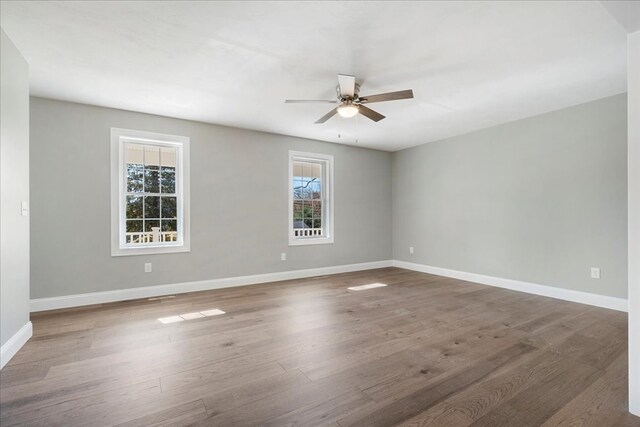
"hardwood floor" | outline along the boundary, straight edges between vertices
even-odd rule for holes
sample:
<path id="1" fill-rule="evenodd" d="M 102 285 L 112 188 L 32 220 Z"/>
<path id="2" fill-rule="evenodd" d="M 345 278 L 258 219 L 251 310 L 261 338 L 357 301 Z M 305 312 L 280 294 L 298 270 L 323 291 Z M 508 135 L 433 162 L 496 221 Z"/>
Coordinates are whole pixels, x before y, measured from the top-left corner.
<path id="1" fill-rule="evenodd" d="M 623 313 L 395 268 L 376 270 L 179 295 L 169 299 L 132 301 L 32 315 L 34 336 L 0 373 L 0 424 L 39 426 L 165 425 L 234 426 L 391 426 L 640 426 L 640 419 L 627 413 L 627 315 Z M 157 319 L 218 308 L 227 314 L 164 324 Z M 382 282 L 389 286 L 351 292 L 347 287 Z"/>

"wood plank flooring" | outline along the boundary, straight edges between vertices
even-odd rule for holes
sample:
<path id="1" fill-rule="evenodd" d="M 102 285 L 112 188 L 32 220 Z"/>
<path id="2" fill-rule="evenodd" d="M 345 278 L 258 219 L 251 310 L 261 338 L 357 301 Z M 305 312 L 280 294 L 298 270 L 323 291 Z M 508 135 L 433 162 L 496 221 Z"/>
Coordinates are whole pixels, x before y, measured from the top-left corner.
<path id="1" fill-rule="evenodd" d="M 640 419 L 627 413 L 627 316 L 623 313 L 395 268 L 368 271 L 187 294 L 159 300 L 141 300 L 33 314 L 34 336 L 0 373 L 0 425 L 59 426 L 183 426 L 435 426 L 640 426 Z M 227 314 L 164 324 L 157 319 L 218 308 Z M 347 287 L 380 282 L 389 286 L 353 292 Z"/>

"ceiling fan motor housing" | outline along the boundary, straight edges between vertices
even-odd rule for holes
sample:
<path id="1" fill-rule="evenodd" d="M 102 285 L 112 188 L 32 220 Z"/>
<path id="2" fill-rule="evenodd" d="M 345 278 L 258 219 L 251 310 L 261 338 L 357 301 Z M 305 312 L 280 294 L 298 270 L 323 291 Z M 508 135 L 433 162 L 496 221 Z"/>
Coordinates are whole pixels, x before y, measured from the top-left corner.
<path id="1" fill-rule="evenodd" d="M 347 101 L 354 101 L 358 99 L 359 89 L 360 91 L 360 85 L 356 83 L 355 85 L 354 92 L 354 96 L 352 97 L 348 95 L 343 95 L 340 90 L 340 85 L 336 85 L 336 92 L 338 100 L 342 102 Z"/>

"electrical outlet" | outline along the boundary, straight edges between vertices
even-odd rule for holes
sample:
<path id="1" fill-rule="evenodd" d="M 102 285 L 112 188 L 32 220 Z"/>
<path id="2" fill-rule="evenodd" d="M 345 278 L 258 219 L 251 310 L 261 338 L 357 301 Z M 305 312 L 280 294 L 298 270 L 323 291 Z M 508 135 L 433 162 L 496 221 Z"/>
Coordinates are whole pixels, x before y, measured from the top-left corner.
<path id="1" fill-rule="evenodd" d="M 414 247 L 410 246 L 412 247 L 409 247 L 409 253 L 412 254 L 414 253 Z"/>
<path id="2" fill-rule="evenodd" d="M 280 256 L 281 261 L 286 261 L 286 253 L 282 252 L 284 253 L 281 253 L 281 258 Z"/>
<path id="3" fill-rule="evenodd" d="M 592 267 L 591 270 L 591 278 L 594 279 L 600 279 L 601 275 L 600 268 L 594 267 Z"/>
<path id="4" fill-rule="evenodd" d="M 145 263 L 144 265 L 144 269 L 145 273 L 149 273 L 152 272 L 152 263 Z"/>
<path id="5" fill-rule="evenodd" d="M 28 204 L 26 201 L 22 201 L 24 202 L 21 202 L 21 215 L 24 216 L 28 216 Z"/>

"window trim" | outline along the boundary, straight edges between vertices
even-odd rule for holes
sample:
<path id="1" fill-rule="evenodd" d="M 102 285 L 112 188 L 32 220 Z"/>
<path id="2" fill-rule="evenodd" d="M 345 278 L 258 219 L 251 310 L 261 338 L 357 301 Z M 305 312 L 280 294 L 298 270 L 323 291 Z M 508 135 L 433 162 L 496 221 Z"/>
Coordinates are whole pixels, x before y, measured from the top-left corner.
<path id="1" fill-rule="evenodd" d="M 111 256 L 146 255 L 168 253 L 190 252 L 190 138 L 188 137 L 117 128 L 111 128 Z M 124 193 L 124 145 L 126 141 L 135 143 L 165 145 L 172 145 L 178 148 L 176 162 L 179 166 L 177 172 L 177 187 L 176 192 L 182 196 L 178 198 L 178 212 L 182 214 L 182 240 L 172 244 L 164 244 L 157 246 L 146 246 L 134 247 L 125 245 L 125 207 L 123 202 L 126 191 Z M 177 229 L 180 230 L 180 223 Z"/>
<path id="2" fill-rule="evenodd" d="M 288 172 L 288 226 L 289 246 L 296 246 L 322 244 L 330 244 L 334 243 L 334 156 L 330 155 L 295 151 L 289 151 Z M 323 180 L 323 187 L 324 195 L 322 200 L 325 211 L 324 212 L 327 218 L 323 218 L 323 222 L 325 229 L 325 236 L 321 237 L 295 237 L 293 230 L 293 163 L 295 160 L 321 162 L 325 163 L 325 170 Z"/>

